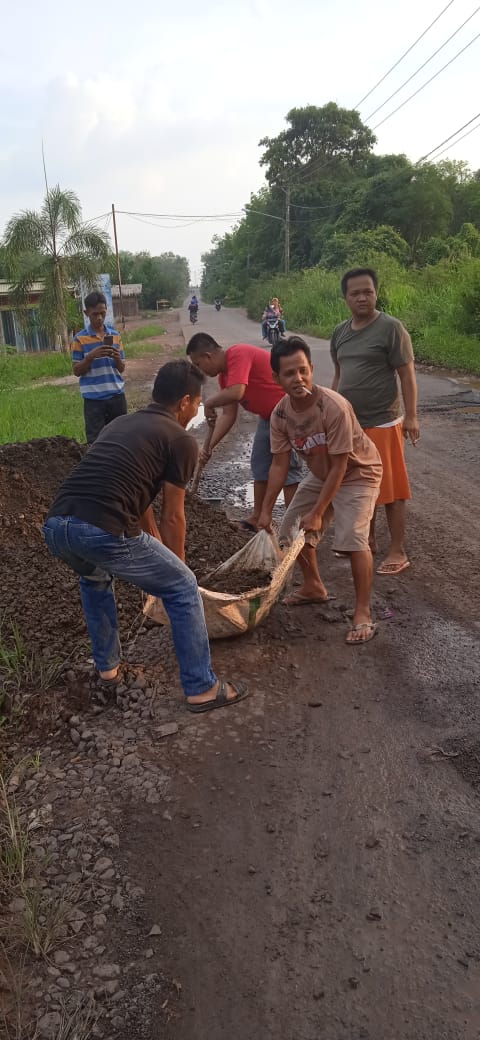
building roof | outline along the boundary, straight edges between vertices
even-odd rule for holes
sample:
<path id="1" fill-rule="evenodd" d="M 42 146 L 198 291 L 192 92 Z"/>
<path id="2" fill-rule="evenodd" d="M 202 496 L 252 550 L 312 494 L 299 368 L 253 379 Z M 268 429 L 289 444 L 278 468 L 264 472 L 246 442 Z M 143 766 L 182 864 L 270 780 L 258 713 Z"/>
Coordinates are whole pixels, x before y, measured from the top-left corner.
<path id="1" fill-rule="evenodd" d="M 143 287 L 141 283 L 126 283 L 122 285 L 122 297 L 135 297 L 141 295 Z M 120 294 L 118 285 L 111 285 L 112 293 L 112 298 L 119 298 Z"/>
<path id="2" fill-rule="evenodd" d="M 13 289 L 12 284 L 5 280 L 0 280 L 0 296 L 11 296 Z M 28 291 L 33 294 L 42 293 L 44 288 L 44 282 L 34 282 Z"/>

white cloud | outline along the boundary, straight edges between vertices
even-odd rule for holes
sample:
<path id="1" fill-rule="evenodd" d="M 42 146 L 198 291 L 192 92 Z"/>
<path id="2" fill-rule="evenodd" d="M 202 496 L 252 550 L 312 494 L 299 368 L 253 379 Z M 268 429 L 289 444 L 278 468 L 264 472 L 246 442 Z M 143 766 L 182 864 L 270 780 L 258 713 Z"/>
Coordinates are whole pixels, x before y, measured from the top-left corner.
<path id="1" fill-rule="evenodd" d="M 15 210 L 39 206 L 44 191 L 40 144 L 43 137 L 50 181 L 78 191 L 86 217 L 108 211 L 113 200 L 119 209 L 147 212 L 221 213 L 238 210 L 263 181 L 257 140 L 280 132 L 290 107 L 332 100 L 351 108 L 438 12 L 438 0 L 425 0 L 420 14 L 415 0 L 404 0 L 401 19 L 395 0 L 385 0 L 380 12 L 373 0 L 360 10 L 354 0 L 335 5 L 321 0 L 271 0 L 246 0 L 242 3 L 186 0 L 179 7 L 141 0 L 133 7 L 122 0 L 103 0 L 100 20 L 94 0 L 84 0 L 73 33 L 60 0 L 46 0 L 42 8 L 28 0 L 3 14 L 3 38 L 22 38 L 18 54 L 9 50 L 0 62 L 3 114 L 0 121 L 0 228 Z M 379 131 L 378 151 L 406 151 L 414 160 L 473 115 L 479 44 L 475 46 Z M 182 231 L 159 229 L 119 216 L 120 243 L 127 248 L 171 249 L 187 254 L 196 266 L 213 233 L 226 230 L 226 224 L 196 224 Z M 425 59 L 470 12 L 467 0 L 457 0 L 424 41 L 361 109 L 364 117 Z M 453 154 L 480 166 L 480 132 L 466 139 Z M 432 73 L 476 32 L 473 22 L 431 68 Z M 427 72 L 412 83 L 411 91 L 428 77 Z"/>

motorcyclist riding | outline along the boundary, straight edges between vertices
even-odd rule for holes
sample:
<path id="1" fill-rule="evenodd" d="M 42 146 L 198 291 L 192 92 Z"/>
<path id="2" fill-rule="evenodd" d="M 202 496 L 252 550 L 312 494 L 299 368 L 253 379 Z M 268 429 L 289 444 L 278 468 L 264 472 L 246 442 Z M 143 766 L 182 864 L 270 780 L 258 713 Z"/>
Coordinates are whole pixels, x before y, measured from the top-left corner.
<path id="1" fill-rule="evenodd" d="M 191 300 L 188 306 L 188 309 L 190 313 L 190 320 L 193 321 L 195 320 L 198 314 L 198 306 L 199 308 L 198 300 L 195 294 L 191 296 Z"/>
<path id="2" fill-rule="evenodd" d="M 286 331 L 286 323 L 282 316 L 283 311 L 279 303 L 278 298 L 273 298 L 266 306 L 262 316 L 262 337 L 264 340 L 268 338 L 267 333 L 267 325 L 268 319 L 274 317 L 278 318 L 280 330 L 283 335 Z"/>

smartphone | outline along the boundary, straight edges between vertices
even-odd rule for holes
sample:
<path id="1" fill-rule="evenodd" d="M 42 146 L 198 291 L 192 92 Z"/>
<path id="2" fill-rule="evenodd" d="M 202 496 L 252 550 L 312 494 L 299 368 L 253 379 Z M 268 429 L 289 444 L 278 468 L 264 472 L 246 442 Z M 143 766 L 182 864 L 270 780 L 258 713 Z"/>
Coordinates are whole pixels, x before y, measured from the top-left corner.
<path id="1" fill-rule="evenodd" d="M 113 335 L 105 335 L 104 338 L 103 344 L 106 346 L 112 347 L 113 345 L 114 340 L 113 339 Z"/>

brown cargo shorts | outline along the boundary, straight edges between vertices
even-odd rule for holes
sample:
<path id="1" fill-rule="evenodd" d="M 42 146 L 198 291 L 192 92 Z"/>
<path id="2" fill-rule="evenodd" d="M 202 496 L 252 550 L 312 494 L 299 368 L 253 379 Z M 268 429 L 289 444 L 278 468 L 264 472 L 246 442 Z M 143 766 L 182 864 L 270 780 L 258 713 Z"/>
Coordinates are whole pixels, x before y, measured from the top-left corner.
<path id="1" fill-rule="evenodd" d="M 334 551 L 345 552 L 361 551 L 369 548 L 369 531 L 378 495 L 379 484 L 358 483 L 342 484 L 324 516 L 321 530 L 306 532 L 306 544 L 316 547 L 319 543 L 330 523 L 334 520 Z M 296 535 L 301 518 L 315 506 L 324 482 L 310 473 L 300 483 L 292 501 L 285 514 L 279 532 L 280 545 L 290 544 Z"/>

